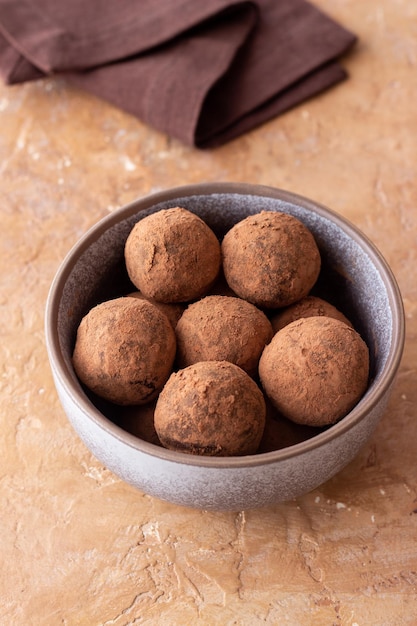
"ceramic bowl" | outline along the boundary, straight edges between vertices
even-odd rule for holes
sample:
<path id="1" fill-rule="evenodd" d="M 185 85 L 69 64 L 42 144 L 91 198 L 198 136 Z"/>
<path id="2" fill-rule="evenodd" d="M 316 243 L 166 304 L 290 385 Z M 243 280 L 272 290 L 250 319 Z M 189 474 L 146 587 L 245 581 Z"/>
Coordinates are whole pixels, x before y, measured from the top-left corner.
<path id="1" fill-rule="evenodd" d="M 404 339 L 404 315 L 401 296 L 393 274 L 378 250 L 358 229 L 336 213 L 308 199 L 274 188 L 232 183 L 217 183 L 186 186 L 159 192 L 140 199 L 108 215 L 89 230 L 71 250 L 59 269 L 51 287 L 46 308 L 46 337 L 48 354 L 57 391 L 64 410 L 78 435 L 99 461 L 126 482 L 151 495 L 181 505 L 203 509 L 238 510 L 261 507 L 295 498 L 312 490 L 328 480 L 350 462 L 369 437 L 385 410 L 402 354 Z M 72 367 L 71 358 L 78 324 L 89 309 L 100 301 L 125 294 L 132 290 L 125 269 L 123 252 L 126 239 L 134 224 L 150 213 L 173 206 L 181 206 L 199 215 L 221 239 L 227 230 L 247 216 L 264 210 L 287 212 L 304 222 L 314 235 L 322 255 L 322 272 L 314 291 L 342 310 L 369 345 L 371 361 L 371 376 L 368 390 L 351 412 L 333 426 L 319 430 L 300 428 L 283 421 L 277 450 L 267 446 L 259 454 L 240 457 L 202 457 L 168 450 L 138 437 L 120 426 L 117 407 L 110 408 L 87 393 L 79 382 Z"/>

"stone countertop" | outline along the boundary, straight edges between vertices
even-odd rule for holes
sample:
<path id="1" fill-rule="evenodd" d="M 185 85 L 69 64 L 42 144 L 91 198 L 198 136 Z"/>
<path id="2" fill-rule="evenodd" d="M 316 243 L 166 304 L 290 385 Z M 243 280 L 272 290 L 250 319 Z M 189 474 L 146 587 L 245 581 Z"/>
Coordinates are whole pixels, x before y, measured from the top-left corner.
<path id="1" fill-rule="evenodd" d="M 0 624 L 18 626 L 126 626 L 135 624 L 274 625 L 410 626 L 417 624 L 417 370 L 417 4 L 406 0 L 317 0 L 316 4 L 360 36 L 359 43 L 343 63 L 350 73 L 350 80 L 213 152 L 194 150 L 164 136 L 114 107 L 70 87 L 60 78 L 0 89 L 1 249 L 0 329 L 1 337 L 0 539 L 2 562 L 0 585 Z M 390 263 L 403 294 L 407 320 L 406 345 L 402 364 L 386 414 L 359 456 L 334 478 L 305 497 L 266 509 L 226 513 L 198 511 L 167 504 L 125 485 L 91 455 L 71 428 L 57 398 L 46 355 L 43 325 L 44 306 L 51 280 L 66 252 L 91 225 L 117 207 L 155 190 L 202 181 L 245 181 L 289 189 L 325 204 L 350 219 L 372 239 Z"/>

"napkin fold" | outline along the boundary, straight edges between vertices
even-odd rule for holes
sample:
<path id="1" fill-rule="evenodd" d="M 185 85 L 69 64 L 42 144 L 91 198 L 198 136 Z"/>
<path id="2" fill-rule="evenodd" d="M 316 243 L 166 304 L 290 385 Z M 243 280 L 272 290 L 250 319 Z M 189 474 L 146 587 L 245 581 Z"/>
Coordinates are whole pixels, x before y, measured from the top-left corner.
<path id="1" fill-rule="evenodd" d="M 66 2 L 51 0 L 0 0 L 0 75 L 7 85 L 59 74 L 65 75 L 67 80 L 131 113 L 150 125 L 187 144 L 203 148 L 221 145 L 343 80 L 347 75 L 338 60 L 355 42 L 356 36 L 305 0 L 166 0 L 73 0 Z"/>

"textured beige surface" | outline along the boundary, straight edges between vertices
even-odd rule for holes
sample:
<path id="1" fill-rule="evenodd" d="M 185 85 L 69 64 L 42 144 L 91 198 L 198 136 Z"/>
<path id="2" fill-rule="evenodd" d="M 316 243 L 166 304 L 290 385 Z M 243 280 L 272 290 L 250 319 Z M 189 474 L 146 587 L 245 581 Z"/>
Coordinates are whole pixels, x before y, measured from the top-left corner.
<path id="1" fill-rule="evenodd" d="M 115 108 L 70 88 L 60 78 L 10 88 L 0 87 L 0 169 L 1 219 L 0 356 L 1 381 L 0 520 L 0 624 L 10 626 L 123 626 L 141 624 L 276 625 L 409 626 L 417 624 L 417 396 L 416 373 L 417 345 L 417 4 L 408 0 L 320 0 L 316 3 L 357 33 L 361 41 L 345 63 L 352 75 L 349 81 L 216 151 L 198 152 L 171 141 Z M 261 510 L 231 514 L 188 510 L 156 500 L 122 483 L 91 456 L 70 427 L 57 399 L 47 361 L 43 329 L 44 306 L 50 282 L 65 253 L 87 228 L 108 212 L 148 192 L 185 183 L 216 180 L 264 183 L 304 194 L 342 213 L 372 238 L 391 264 L 403 293 L 408 325 L 404 358 L 388 410 L 367 446 L 343 472 L 314 492 L 293 502 Z"/>

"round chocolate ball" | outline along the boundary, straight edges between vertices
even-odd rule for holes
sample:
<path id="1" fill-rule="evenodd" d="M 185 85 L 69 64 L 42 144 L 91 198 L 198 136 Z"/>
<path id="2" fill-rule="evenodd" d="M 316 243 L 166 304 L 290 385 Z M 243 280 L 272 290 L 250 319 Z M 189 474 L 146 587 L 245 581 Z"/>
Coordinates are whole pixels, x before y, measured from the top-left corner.
<path id="1" fill-rule="evenodd" d="M 277 332 L 285 326 L 294 321 L 301 318 L 317 316 L 327 316 L 345 322 L 347 325 L 352 326 L 351 322 L 345 317 L 343 313 L 334 306 L 321 298 L 314 296 L 306 296 L 297 302 L 279 311 L 271 317 L 271 322 L 274 332 Z"/>
<path id="2" fill-rule="evenodd" d="M 157 395 L 171 373 L 176 351 L 175 333 L 167 317 L 151 303 L 133 298 L 121 297 L 98 305 L 91 309 L 82 320 L 78 328 L 73 356 L 73 363 L 76 374 L 87 387 L 99 396 L 114 403 L 122 405 L 144 404 Z"/>
<path id="3" fill-rule="evenodd" d="M 163 302 L 171 303 L 186 302 L 196 299 L 206 293 L 214 283 L 219 273 L 221 262 L 220 244 L 214 233 L 200 217 L 183 208 L 177 207 L 158 211 L 137 222 L 128 236 L 125 246 L 125 260 L 129 277 L 138 290 L 147 297 Z"/>
<path id="4" fill-rule="evenodd" d="M 323 426 L 335 423 L 349 412 L 361 398 L 367 388 L 369 373 L 369 353 L 367 345 L 355 330 L 343 322 L 327 317 L 320 316 L 300 319 L 291 323 L 275 334 L 271 342 L 266 346 L 260 359 L 259 372 L 261 383 L 268 397 L 281 414 L 297 423 L 315 426 Z"/>
<path id="5" fill-rule="evenodd" d="M 254 381 L 239 367 L 231 363 L 223 361 L 204 361 L 189 366 L 171 375 L 159 396 L 156 405 L 154 418 L 155 428 L 162 445 L 170 449 L 192 454 L 212 456 L 230 456 L 254 454 L 257 450 L 263 433 L 266 409 L 263 394 Z"/>
<path id="6" fill-rule="evenodd" d="M 204 298 L 188 306 L 176 325 L 177 349 L 177 364 L 182 368 L 197 362 L 219 360 L 229 361 L 239 366 L 251 376 L 256 376 L 260 356 L 266 344 L 271 340 L 273 333 L 271 324 L 265 314 L 252 304 L 239 298 L 219 295 L 212 295 Z"/>
<path id="7" fill-rule="evenodd" d="M 250 216 L 239 222 L 226 233 L 222 243 L 223 267 L 226 280 L 233 291 L 239 296 L 258 306 L 268 308 L 278 308 L 290 305 L 308 294 L 318 278 L 321 265 L 320 254 L 312 233 L 300 220 L 286 213 L 262 211 L 258 214 Z"/>

